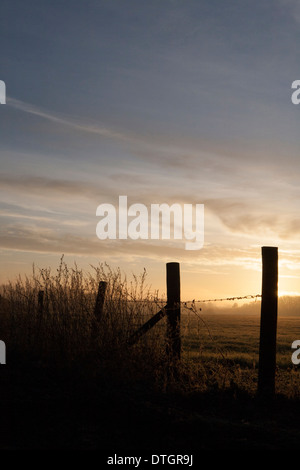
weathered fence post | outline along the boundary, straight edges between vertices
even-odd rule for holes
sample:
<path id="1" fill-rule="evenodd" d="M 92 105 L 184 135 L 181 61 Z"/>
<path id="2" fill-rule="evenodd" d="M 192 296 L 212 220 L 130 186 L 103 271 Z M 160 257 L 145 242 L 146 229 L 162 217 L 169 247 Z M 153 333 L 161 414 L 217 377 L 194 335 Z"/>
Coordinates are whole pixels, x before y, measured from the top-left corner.
<path id="1" fill-rule="evenodd" d="M 176 262 L 167 263 L 167 335 L 167 350 L 168 354 L 172 355 L 173 359 L 180 359 L 181 353 L 180 319 L 181 308 L 180 305 L 180 264 Z"/>
<path id="2" fill-rule="evenodd" d="M 44 292 L 43 290 L 39 290 L 38 295 L 38 311 L 39 315 L 41 315 L 43 314 L 44 306 Z"/>
<path id="3" fill-rule="evenodd" d="M 276 352 L 277 315 L 278 305 L 278 247 L 262 247 L 262 289 L 261 312 L 260 335 L 259 360 L 258 389 L 258 396 L 266 398 L 273 398 L 275 391 Z"/>
<path id="4" fill-rule="evenodd" d="M 143 325 L 133 334 L 131 335 L 127 341 L 127 345 L 132 345 L 136 343 L 140 337 L 148 331 L 166 315 L 166 307 L 163 307 L 161 310 L 152 317 Z"/>
<path id="5" fill-rule="evenodd" d="M 99 283 L 98 290 L 95 307 L 94 310 L 94 314 L 97 321 L 99 321 L 101 319 L 103 312 L 103 308 L 105 297 L 106 290 L 107 286 L 107 282 L 103 281 L 100 281 Z"/>

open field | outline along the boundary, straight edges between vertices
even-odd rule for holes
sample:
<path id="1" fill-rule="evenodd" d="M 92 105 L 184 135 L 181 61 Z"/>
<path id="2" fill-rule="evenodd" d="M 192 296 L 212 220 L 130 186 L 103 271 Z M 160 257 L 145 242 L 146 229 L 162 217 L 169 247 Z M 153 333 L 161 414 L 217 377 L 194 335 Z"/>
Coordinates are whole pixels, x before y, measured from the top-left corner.
<path id="1" fill-rule="evenodd" d="M 224 379 L 223 386 L 230 381 L 239 387 L 252 393 L 256 392 L 258 370 L 260 323 L 260 315 L 233 313 L 235 314 L 204 314 L 199 313 L 200 318 L 195 317 L 191 313 L 187 319 L 183 313 L 183 331 L 187 331 L 183 338 L 184 358 L 194 364 L 198 363 L 216 368 L 219 374 L 218 384 Z M 292 397 L 299 396 L 300 386 L 300 370 L 292 364 L 291 357 L 293 351 L 291 345 L 293 341 L 300 338 L 300 317 L 287 317 L 279 315 L 277 335 L 277 393 Z"/>
<path id="2" fill-rule="evenodd" d="M 238 363 L 242 366 L 249 367 L 254 367 L 258 365 L 259 337 L 260 320 L 259 316 L 238 314 L 212 314 L 208 315 L 202 314 L 201 317 L 206 324 L 194 318 L 195 325 L 188 325 L 188 334 L 185 338 L 184 344 L 187 356 L 192 359 L 195 357 L 205 360 L 215 357 L 220 359 L 220 354 L 227 362 Z M 294 340 L 300 338 L 300 318 L 292 317 L 286 317 L 280 318 L 279 315 L 277 334 L 277 364 L 279 368 L 286 368 L 291 366 L 291 345 Z M 183 329 L 185 321 L 183 318 Z"/>

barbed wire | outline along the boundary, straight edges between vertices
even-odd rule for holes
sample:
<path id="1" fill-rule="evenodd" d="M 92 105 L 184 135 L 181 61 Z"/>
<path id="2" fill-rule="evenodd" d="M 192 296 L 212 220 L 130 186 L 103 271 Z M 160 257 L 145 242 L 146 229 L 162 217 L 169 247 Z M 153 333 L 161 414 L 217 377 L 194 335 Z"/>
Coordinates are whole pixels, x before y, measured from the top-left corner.
<path id="1" fill-rule="evenodd" d="M 240 300 L 248 300 L 260 298 L 263 296 L 260 294 L 255 294 L 257 295 L 248 294 L 250 295 L 240 296 L 236 296 L 224 298 L 207 299 L 199 300 L 195 300 L 195 299 L 188 301 L 183 301 L 180 303 L 186 305 L 190 303 L 194 304 L 196 303 L 215 302 L 227 301 Z"/>
<path id="2" fill-rule="evenodd" d="M 241 296 L 235 296 L 223 298 L 205 299 L 195 300 L 197 299 L 181 301 L 180 303 L 185 306 L 188 304 L 202 303 L 211 302 L 234 301 L 235 300 L 255 300 L 262 297 L 262 295 L 260 294 L 247 294 L 249 295 Z M 165 299 L 160 299 L 155 297 L 148 299 L 150 298 L 140 299 L 136 299 L 132 297 L 131 299 L 127 299 L 133 302 L 143 302 L 145 303 L 151 301 L 149 302 L 158 303 L 165 303 L 168 301 L 164 298 Z"/>

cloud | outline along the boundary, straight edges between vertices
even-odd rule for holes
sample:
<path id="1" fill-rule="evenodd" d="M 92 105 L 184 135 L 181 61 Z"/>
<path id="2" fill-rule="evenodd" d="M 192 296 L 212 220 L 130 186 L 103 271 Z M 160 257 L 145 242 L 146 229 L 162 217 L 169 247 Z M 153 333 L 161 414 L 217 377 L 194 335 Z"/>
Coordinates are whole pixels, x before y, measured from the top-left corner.
<path id="1" fill-rule="evenodd" d="M 262 206 L 259 191 L 259 182 L 253 185 L 252 190 L 247 193 L 243 194 L 242 188 L 230 189 L 231 197 L 226 197 L 226 188 L 221 189 L 220 195 L 224 193 L 224 197 L 210 197 L 202 198 L 206 191 L 196 189 L 191 180 L 189 190 L 185 187 L 181 188 L 180 183 L 169 186 L 167 178 L 158 177 L 154 185 L 149 176 L 137 175 L 122 185 L 124 174 L 117 172 L 109 178 L 97 183 L 54 179 L 45 177 L 19 176 L 0 174 L 0 189 L 4 190 L 7 196 L 11 191 L 20 203 L 8 209 L 3 209 L 0 215 L 4 217 L 26 218 L 31 221 L 38 220 L 45 223 L 50 220 L 54 223 L 59 220 L 60 225 L 66 225 L 65 218 L 73 226 L 82 227 L 94 220 L 96 208 L 101 203 L 108 202 L 118 206 L 118 196 L 123 193 L 129 195 L 128 204 L 137 203 L 142 203 L 148 206 L 152 203 L 204 203 L 206 216 L 212 224 L 211 215 L 215 217 L 232 233 L 246 235 L 250 237 L 261 235 L 279 238 L 286 240 L 293 240 L 300 232 L 300 223 L 297 216 L 297 206 L 292 206 L 286 211 L 286 199 L 282 198 L 282 208 L 279 202 L 274 208 L 272 197 L 272 188 L 267 189 Z M 28 198 L 39 196 L 39 201 L 43 200 L 46 205 L 46 209 L 41 209 L 42 213 L 38 214 L 27 203 L 30 213 L 20 210 L 22 205 L 20 199 L 25 193 Z M 59 203 L 60 214 L 48 212 L 50 202 Z M 210 190 L 211 194 L 219 190 L 214 185 Z M 161 181 L 161 190 L 157 193 L 158 181 Z M 137 193 L 136 181 L 139 181 L 139 189 Z M 225 232 L 219 229 L 219 236 Z M 211 230 L 209 224 L 206 229 Z"/>
<path id="2" fill-rule="evenodd" d="M 22 225 L 22 223 L 2 225 L 0 236 L 0 249 L 33 253 L 43 253 L 48 254 L 52 253 L 82 256 L 93 256 L 107 260 L 112 258 L 125 259 L 133 259 L 142 258 L 154 260 L 163 260 L 178 259 L 191 265 L 197 266 L 198 272 L 214 272 L 216 267 L 221 270 L 230 266 L 241 266 L 247 269 L 259 269 L 259 252 L 257 248 L 242 249 L 225 247 L 220 245 L 206 246 L 197 252 L 191 252 L 184 250 L 184 241 L 138 240 L 111 240 L 101 241 L 95 236 L 80 235 L 76 232 L 64 232 L 47 227 Z"/>
<path id="3" fill-rule="evenodd" d="M 76 181 L 58 180 L 50 178 L 43 177 L 23 176 L 13 176 L 1 174 L 0 177 L 0 183 L 1 187 L 11 187 L 12 185 L 17 189 L 27 190 L 32 191 L 39 191 L 44 188 L 47 188 L 66 193 L 72 193 L 80 191 L 84 192 L 89 188 L 85 185 Z"/>
<path id="4" fill-rule="evenodd" d="M 62 126 L 65 126 L 73 130 L 102 137 L 121 144 L 122 148 L 126 147 L 135 159 L 143 162 L 150 166 L 157 165 L 168 170 L 171 168 L 173 173 L 177 171 L 190 171 L 190 175 L 193 175 L 195 169 L 208 167 L 229 172 L 236 163 L 236 158 L 240 158 L 240 148 L 235 149 L 228 145 L 228 142 L 213 142 L 209 139 L 199 138 L 173 133 L 170 135 L 161 134 L 157 131 L 154 137 L 153 134 L 131 132 L 127 130 L 120 131 L 84 118 L 77 119 L 71 116 L 65 116 L 56 112 L 52 112 L 14 98 L 8 96 L 7 105 L 25 113 L 33 115 Z M 255 156 L 252 151 L 252 158 Z"/>
<path id="5" fill-rule="evenodd" d="M 70 127 L 76 130 L 96 134 L 106 138 L 120 140 L 125 141 L 129 141 L 133 140 L 133 137 L 129 135 L 115 131 L 106 127 L 99 126 L 99 124 L 84 122 L 82 120 L 79 122 L 69 116 L 67 117 L 63 117 L 56 113 L 52 113 L 25 102 L 9 97 L 7 99 L 7 104 L 14 108 L 30 114 L 35 115 L 58 124 Z"/>
<path id="6" fill-rule="evenodd" d="M 166 169 L 176 169 L 180 171 L 189 168 L 194 169 L 198 166 L 198 162 L 204 157 L 208 159 L 207 152 L 202 152 L 199 148 L 199 141 L 192 144 L 187 141 L 180 145 L 180 139 L 175 136 L 168 136 L 156 134 L 154 139 L 152 135 L 134 133 L 127 130 L 123 131 L 116 130 L 84 118 L 77 119 L 70 116 L 65 116 L 55 112 L 52 112 L 14 98 L 8 96 L 7 105 L 22 112 L 36 116 L 61 126 L 65 126 L 70 129 L 84 133 L 91 134 L 116 142 L 121 145 L 122 149 L 126 147 L 132 157 L 150 166 L 157 165 Z"/>
<path id="7" fill-rule="evenodd" d="M 235 198 L 226 198 L 222 199 L 214 199 L 206 201 L 206 206 L 221 220 L 224 225 L 232 231 L 249 234 L 267 230 L 273 232 L 277 232 L 280 219 L 273 214 L 269 212 L 265 205 L 263 209 L 259 206 L 251 204 L 251 202 Z"/>
<path id="8" fill-rule="evenodd" d="M 293 17 L 296 21 L 298 23 L 300 23 L 300 1 L 298 0 L 279 0 L 281 5 L 288 8 L 290 11 Z"/>
<path id="9" fill-rule="evenodd" d="M 222 223 L 227 228 L 232 232 L 239 234 L 244 234 L 250 237 L 264 236 L 268 236 L 278 240 L 298 240 L 300 232 L 300 223 L 297 206 L 291 207 L 287 211 L 286 202 L 283 198 L 282 205 L 278 202 L 274 208 L 272 198 L 266 198 L 262 205 L 260 199 L 251 199 L 235 198 L 209 199 L 205 200 L 205 207 L 215 215 Z"/>
<path id="10" fill-rule="evenodd" d="M 17 191 L 32 194 L 39 194 L 40 197 L 49 196 L 49 192 L 53 196 L 55 193 L 59 198 L 63 195 L 68 196 L 74 196 L 91 198 L 95 199 L 95 197 L 114 193 L 109 188 L 109 186 L 104 186 L 102 182 L 101 185 L 89 182 L 82 182 L 74 180 L 58 179 L 36 176 L 15 176 L 3 174 L 0 174 L 0 188 L 7 190 Z"/>
<path id="11" fill-rule="evenodd" d="M 30 222 L 34 222 L 47 223 L 49 227 L 49 225 L 57 224 L 58 223 L 62 226 L 85 227 L 90 224 L 86 221 L 75 219 L 65 219 L 61 220 L 54 216 L 50 217 L 43 216 L 39 215 L 28 214 L 15 212 L 11 212 L 6 210 L 0 210 L 0 217 L 5 218 L 18 220 L 19 219 L 26 220 Z"/>

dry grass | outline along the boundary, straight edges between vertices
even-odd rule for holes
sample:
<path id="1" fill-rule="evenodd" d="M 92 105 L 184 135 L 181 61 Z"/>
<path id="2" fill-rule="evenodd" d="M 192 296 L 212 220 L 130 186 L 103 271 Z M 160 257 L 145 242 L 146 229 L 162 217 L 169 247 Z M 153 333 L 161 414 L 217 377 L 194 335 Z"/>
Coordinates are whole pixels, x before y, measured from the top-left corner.
<path id="1" fill-rule="evenodd" d="M 0 315 L 1 339 L 6 342 L 8 358 L 16 356 L 38 361 L 42 364 L 51 364 L 58 368 L 77 365 L 84 368 L 102 370 L 118 376 L 138 374 L 139 368 L 144 375 L 151 372 L 156 376 L 160 376 L 160 370 L 165 361 L 164 321 L 130 349 L 126 343 L 132 333 L 163 306 L 150 291 L 146 283 L 146 271 L 128 281 L 119 269 L 113 271 L 106 263 L 92 268 L 92 272 L 85 274 L 76 266 L 69 268 L 62 257 L 58 268 L 55 273 L 48 269 L 33 269 L 32 275 L 9 283 L 1 287 Z M 97 322 L 94 312 L 99 282 L 107 282 L 104 308 L 101 320 Z M 38 302 L 38 294 L 40 290 L 45 291 L 42 312 Z"/>
<path id="2" fill-rule="evenodd" d="M 109 379 L 131 384 L 145 381 L 151 386 L 164 390 L 168 387 L 185 391 L 232 390 L 234 394 L 241 390 L 254 395 L 257 385 L 258 348 L 259 336 L 259 315 L 215 315 L 200 311 L 194 306 L 182 309 L 182 339 L 183 349 L 182 360 L 175 370 L 166 354 L 166 323 L 163 319 L 131 348 L 126 345 L 127 340 L 146 320 L 157 312 L 165 303 L 152 294 L 146 282 L 146 271 L 128 281 L 119 269 L 113 271 L 106 263 L 92 268 L 92 272 L 85 274 L 76 266 L 69 268 L 62 257 L 56 272 L 47 269 L 33 269 L 32 275 L 24 279 L 20 277 L 15 281 L 1 287 L 0 316 L 1 338 L 6 342 L 8 360 L 34 361 L 42 366 L 51 364 L 55 368 L 75 367 L 82 373 L 101 374 Z M 277 392 L 291 398 L 298 398 L 300 387 L 299 370 L 291 364 L 291 344 L 300 334 L 300 320 L 296 318 L 279 319 L 278 336 L 278 353 Z M 100 323 L 95 320 L 94 311 L 99 281 L 107 281 L 107 289 L 103 313 Z M 43 311 L 38 304 L 38 293 L 40 289 L 44 291 Z"/>

